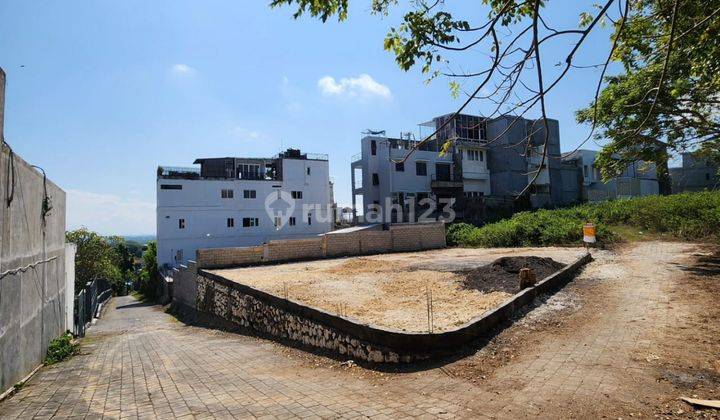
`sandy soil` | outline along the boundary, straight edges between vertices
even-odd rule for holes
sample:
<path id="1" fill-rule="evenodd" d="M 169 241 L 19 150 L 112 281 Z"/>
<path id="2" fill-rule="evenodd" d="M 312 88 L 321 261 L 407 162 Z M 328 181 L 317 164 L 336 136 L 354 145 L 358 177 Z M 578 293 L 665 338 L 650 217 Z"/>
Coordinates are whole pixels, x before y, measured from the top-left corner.
<path id="1" fill-rule="evenodd" d="M 472 355 L 445 366 L 441 370 L 454 377 L 465 379 L 498 396 L 496 401 L 510 400 L 525 407 L 517 411 L 542 417 L 569 418 L 685 418 L 720 418 L 720 410 L 703 410 L 680 401 L 681 396 L 720 399 L 720 305 L 716 302 L 720 292 L 720 249 L 709 245 L 667 242 L 648 242 L 624 245 L 612 251 L 593 251 L 594 260 L 573 282 L 547 300 L 539 300 L 536 307 Z"/>
<path id="2" fill-rule="evenodd" d="M 346 258 L 298 263 L 211 271 L 224 277 L 294 300 L 365 323 L 407 331 L 420 332 L 428 331 L 427 300 L 430 293 L 433 301 L 433 331 L 441 331 L 454 328 L 498 305 L 512 295 L 506 287 L 493 290 L 467 287 L 467 273 L 504 256 L 530 256 L 548 257 L 565 264 L 573 261 L 584 251 L 576 248 L 469 249 L 455 248 L 431 251 Z"/>

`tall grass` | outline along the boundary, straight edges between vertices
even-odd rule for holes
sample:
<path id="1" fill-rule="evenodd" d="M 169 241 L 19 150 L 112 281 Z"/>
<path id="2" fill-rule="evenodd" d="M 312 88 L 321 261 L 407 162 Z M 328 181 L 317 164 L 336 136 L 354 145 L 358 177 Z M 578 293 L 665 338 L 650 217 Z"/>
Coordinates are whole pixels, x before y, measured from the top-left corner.
<path id="1" fill-rule="evenodd" d="M 517 213 L 513 217 L 478 228 L 462 223 L 451 225 L 448 229 L 448 243 L 453 245 L 486 247 L 539 246 L 573 244 L 581 243 L 582 235 L 582 224 L 590 222 L 597 226 L 597 239 L 603 244 L 621 239 L 608 227 L 612 225 L 626 225 L 657 233 L 665 233 L 684 239 L 707 239 L 716 237 L 720 228 L 720 192 L 697 192 L 679 194 L 668 196 L 656 196 L 608 201 L 594 204 L 585 204 L 565 209 L 545 210 Z"/>

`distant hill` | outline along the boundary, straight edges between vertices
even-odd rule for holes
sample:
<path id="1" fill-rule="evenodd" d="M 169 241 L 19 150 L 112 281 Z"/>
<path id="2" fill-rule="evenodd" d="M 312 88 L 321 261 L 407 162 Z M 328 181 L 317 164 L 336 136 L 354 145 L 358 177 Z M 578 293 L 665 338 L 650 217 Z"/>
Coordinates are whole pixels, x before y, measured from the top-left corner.
<path id="1" fill-rule="evenodd" d="M 129 236 L 123 236 L 123 238 L 127 241 L 131 241 L 139 243 L 144 245 L 145 244 L 150 241 L 154 241 L 156 239 L 154 235 L 133 235 Z"/>

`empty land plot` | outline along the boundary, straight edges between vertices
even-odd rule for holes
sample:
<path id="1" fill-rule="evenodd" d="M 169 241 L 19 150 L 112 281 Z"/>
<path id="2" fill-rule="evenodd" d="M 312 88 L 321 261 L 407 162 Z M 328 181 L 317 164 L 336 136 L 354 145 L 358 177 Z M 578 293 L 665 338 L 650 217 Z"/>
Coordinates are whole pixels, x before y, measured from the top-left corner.
<path id="1" fill-rule="evenodd" d="M 333 259 L 264 266 L 228 269 L 207 270 L 225 278 L 283 297 L 287 293 L 287 297 L 302 304 L 345 316 L 360 322 L 387 328 L 415 332 L 427 332 L 427 294 L 431 292 L 434 311 L 434 331 L 440 331 L 452 329 L 499 305 L 517 291 L 517 270 L 526 266 L 534 269 L 539 280 L 578 258 L 584 251 L 578 248 L 549 248 L 472 249 L 461 248 Z"/>

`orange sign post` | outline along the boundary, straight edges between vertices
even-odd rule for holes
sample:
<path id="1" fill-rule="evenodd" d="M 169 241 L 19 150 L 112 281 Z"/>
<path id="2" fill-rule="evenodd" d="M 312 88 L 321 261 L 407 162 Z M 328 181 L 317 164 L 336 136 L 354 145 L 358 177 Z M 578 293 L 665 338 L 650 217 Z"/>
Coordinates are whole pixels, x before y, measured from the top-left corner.
<path id="1" fill-rule="evenodd" d="M 596 229 L 595 225 L 591 223 L 588 223 L 583 226 L 583 241 L 586 245 L 592 243 L 596 243 Z"/>

